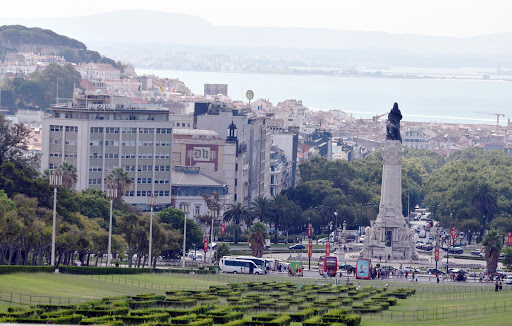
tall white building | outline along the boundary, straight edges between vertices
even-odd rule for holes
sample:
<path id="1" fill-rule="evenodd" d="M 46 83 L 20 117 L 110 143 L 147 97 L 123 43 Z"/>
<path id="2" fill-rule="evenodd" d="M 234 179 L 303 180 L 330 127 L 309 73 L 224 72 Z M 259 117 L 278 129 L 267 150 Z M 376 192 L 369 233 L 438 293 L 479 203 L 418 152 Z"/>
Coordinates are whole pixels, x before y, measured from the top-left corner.
<path id="1" fill-rule="evenodd" d="M 132 188 L 128 190 L 124 196 L 125 203 L 138 205 L 143 208 L 147 205 L 147 196 L 154 192 L 159 196 L 158 205 L 171 205 L 172 147 L 172 124 L 169 120 L 169 109 L 151 105 L 136 105 L 126 102 L 126 98 L 114 97 L 93 92 L 76 92 L 72 102 L 55 106 L 51 111 L 51 116 L 43 118 L 43 140 L 41 170 L 58 168 L 65 161 L 74 165 L 77 170 L 76 190 L 80 191 L 87 188 L 106 190 L 105 178 L 113 168 L 122 167 L 134 181 Z"/>
<path id="2" fill-rule="evenodd" d="M 264 118 L 252 118 L 245 115 L 234 115 L 230 112 L 221 111 L 213 114 L 205 114 L 197 116 L 197 129 L 209 129 L 215 131 L 219 137 L 228 141 L 236 143 L 236 162 L 235 169 L 237 177 L 235 181 L 235 196 L 234 201 L 247 205 L 251 202 L 258 196 L 270 197 L 270 148 L 271 144 L 270 133 L 266 127 Z"/>

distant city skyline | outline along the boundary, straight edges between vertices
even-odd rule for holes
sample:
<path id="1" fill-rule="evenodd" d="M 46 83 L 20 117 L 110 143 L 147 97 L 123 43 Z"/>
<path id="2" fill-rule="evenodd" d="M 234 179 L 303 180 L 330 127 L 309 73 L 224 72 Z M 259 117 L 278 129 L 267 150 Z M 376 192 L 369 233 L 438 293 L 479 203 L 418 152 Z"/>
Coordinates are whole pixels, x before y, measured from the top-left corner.
<path id="1" fill-rule="evenodd" d="M 439 0 L 423 1 L 391 0 L 387 1 L 375 0 L 320 0 L 314 1 L 294 0 L 262 0 L 250 3 L 246 1 L 228 0 L 207 1 L 203 0 L 175 1 L 158 0 L 132 1 L 110 0 L 106 1 L 90 0 L 85 2 L 58 0 L 52 0 L 50 5 L 46 2 L 28 0 L 4 4 L 0 13 L 0 26 L 3 18 L 44 18 L 84 16 L 122 10 L 150 10 L 171 13 L 178 13 L 201 17 L 214 25 L 225 26 L 245 26 L 322 28 L 358 31 L 379 31 L 397 34 L 414 34 L 444 36 L 467 37 L 497 33 L 512 32 L 512 21 L 508 16 L 512 10 L 512 3 L 502 0 Z"/>

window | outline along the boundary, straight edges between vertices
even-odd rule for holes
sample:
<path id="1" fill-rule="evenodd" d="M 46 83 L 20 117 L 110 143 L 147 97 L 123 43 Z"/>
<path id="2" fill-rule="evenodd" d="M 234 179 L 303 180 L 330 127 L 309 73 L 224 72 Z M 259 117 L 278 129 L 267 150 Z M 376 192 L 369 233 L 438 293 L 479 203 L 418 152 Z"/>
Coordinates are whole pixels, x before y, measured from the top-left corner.
<path id="1" fill-rule="evenodd" d="M 137 128 L 122 128 L 122 133 L 125 134 L 133 134 L 137 133 Z"/>
<path id="2" fill-rule="evenodd" d="M 50 152 L 49 155 L 51 157 L 62 157 L 62 152 L 60 151 L 56 151 L 54 152 Z"/>
<path id="3" fill-rule="evenodd" d="M 168 172 L 170 171 L 170 167 L 168 164 L 167 166 L 161 165 L 156 165 L 155 167 L 155 171 L 158 172 Z"/>
<path id="4" fill-rule="evenodd" d="M 118 146 L 118 141 L 112 140 L 106 140 L 105 142 L 105 146 Z"/>
<path id="5" fill-rule="evenodd" d="M 78 131 L 78 127 L 74 126 L 66 126 L 65 129 L 66 132 L 72 132 L 77 133 Z"/>
<path id="6" fill-rule="evenodd" d="M 170 153 L 156 153 L 155 156 L 156 159 L 169 159 L 170 157 Z"/>
<path id="7" fill-rule="evenodd" d="M 124 165 L 124 170 L 127 171 L 135 171 L 135 165 Z"/>
<path id="8" fill-rule="evenodd" d="M 89 172 L 100 172 L 102 171 L 102 167 L 94 166 L 90 166 L 89 168 Z"/>
<path id="9" fill-rule="evenodd" d="M 89 180 L 89 184 L 92 185 L 97 185 L 95 184 L 101 185 L 101 178 L 90 178 Z"/>
<path id="10" fill-rule="evenodd" d="M 66 139 L 65 142 L 66 145 L 76 145 L 76 140 L 74 139 Z"/>
<path id="11" fill-rule="evenodd" d="M 63 126 L 57 125 L 50 125 L 50 131 L 63 131 Z"/>
<path id="12" fill-rule="evenodd" d="M 107 127 L 106 129 L 105 127 L 105 132 L 107 133 L 114 134 L 118 134 L 119 132 L 119 128 L 111 127 Z"/>
<path id="13" fill-rule="evenodd" d="M 62 144 L 62 139 L 60 138 L 50 138 L 50 144 Z"/>
<path id="14" fill-rule="evenodd" d="M 136 146 L 136 141 L 134 140 L 123 140 L 122 142 L 122 146 Z"/>
<path id="15" fill-rule="evenodd" d="M 136 158 L 136 153 L 122 153 L 121 156 L 121 158 L 125 158 L 127 159 L 132 158 L 132 159 Z"/>
<path id="16" fill-rule="evenodd" d="M 156 128 L 156 133 L 159 134 L 170 134 L 172 133 L 172 129 L 166 128 Z"/>
<path id="17" fill-rule="evenodd" d="M 150 191 L 137 191 L 137 197 L 145 197 L 152 192 Z"/>
<path id="18" fill-rule="evenodd" d="M 118 159 L 118 155 L 119 157 L 118 153 L 105 153 L 105 158 L 108 159 Z"/>
<path id="19" fill-rule="evenodd" d="M 49 165 L 49 169 L 52 170 L 57 169 L 59 165 L 58 164 L 50 163 Z"/>
<path id="20" fill-rule="evenodd" d="M 100 153 L 91 153 L 90 156 L 91 159 L 102 159 L 102 154 Z"/>
<path id="21" fill-rule="evenodd" d="M 157 146 L 170 146 L 171 144 L 171 142 L 170 141 L 166 141 L 162 140 L 160 141 L 156 141 L 155 144 Z"/>
<path id="22" fill-rule="evenodd" d="M 151 153 L 139 153 L 138 156 L 139 159 L 151 159 L 153 158 L 153 154 Z"/>
<path id="23" fill-rule="evenodd" d="M 154 130 L 154 128 L 139 128 L 139 133 L 142 134 L 153 134 Z"/>
<path id="24" fill-rule="evenodd" d="M 170 180 L 165 178 L 155 178 L 154 183 L 157 184 L 169 184 Z"/>
<path id="25" fill-rule="evenodd" d="M 152 182 L 152 178 L 138 178 L 137 181 L 138 184 L 151 184 Z"/>
<path id="26" fill-rule="evenodd" d="M 136 196 L 135 195 L 135 193 L 132 189 L 131 191 L 127 191 L 125 192 L 125 196 L 132 197 Z"/>
<path id="27" fill-rule="evenodd" d="M 66 152 L 65 155 L 66 158 L 77 158 L 77 152 Z"/>
<path id="28" fill-rule="evenodd" d="M 147 171 L 151 172 L 153 168 L 153 166 L 151 165 L 139 165 L 138 167 L 138 171 Z"/>
<path id="29" fill-rule="evenodd" d="M 91 127 L 91 133 L 103 133 L 103 127 Z"/>
<path id="30" fill-rule="evenodd" d="M 90 146 L 103 146 L 103 141 L 99 140 L 92 140 L 94 141 L 90 141 Z"/>
<path id="31" fill-rule="evenodd" d="M 195 205 L 194 211 L 194 215 L 200 215 L 200 209 L 201 205 Z"/>
<path id="32" fill-rule="evenodd" d="M 139 146 L 153 146 L 153 141 L 149 140 L 140 140 L 139 142 Z"/>
<path id="33" fill-rule="evenodd" d="M 162 197 L 160 196 L 169 196 L 169 191 L 157 191 L 158 195 L 158 196 Z"/>

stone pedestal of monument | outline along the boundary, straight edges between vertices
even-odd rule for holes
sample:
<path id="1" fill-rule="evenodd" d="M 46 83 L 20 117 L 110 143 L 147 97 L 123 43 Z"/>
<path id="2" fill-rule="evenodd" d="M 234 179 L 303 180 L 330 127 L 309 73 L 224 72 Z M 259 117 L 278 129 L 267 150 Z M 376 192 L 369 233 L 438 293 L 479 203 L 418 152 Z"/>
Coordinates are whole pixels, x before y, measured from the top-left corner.
<path id="1" fill-rule="evenodd" d="M 417 259 L 417 254 L 414 239 L 414 231 L 409 228 L 402 213 L 401 169 L 403 149 L 401 141 L 397 140 L 386 140 L 382 151 L 383 155 L 383 166 L 381 192 L 381 196 L 378 216 L 365 231 L 366 236 L 360 256 L 366 258 L 377 258 L 380 256 L 384 259 L 390 257 L 393 259 Z"/>

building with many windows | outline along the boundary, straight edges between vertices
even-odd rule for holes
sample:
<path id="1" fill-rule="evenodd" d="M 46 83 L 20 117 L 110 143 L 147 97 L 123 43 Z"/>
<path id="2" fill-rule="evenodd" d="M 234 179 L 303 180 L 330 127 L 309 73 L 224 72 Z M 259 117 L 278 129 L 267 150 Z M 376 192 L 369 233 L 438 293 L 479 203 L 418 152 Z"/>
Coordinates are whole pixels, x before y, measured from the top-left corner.
<path id="1" fill-rule="evenodd" d="M 76 167 L 78 178 L 75 186 L 77 191 L 89 188 L 106 189 L 105 178 L 113 168 L 122 167 L 134 181 L 132 188 L 128 190 L 124 196 L 125 202 L 145 208 L 147 204 L 147 196 L 154 192 L 159 196 L 158 205 L 171 205 L 172 153 L 172 126 L 169 120 L 169 109 L 154 105 L 136 105 L 129 102 L 124 98 L 93 92 L 76 91 L 72 102 L 55 106 L 51 110 L 51 115 L 43 119 L 43 138 L 41 170 L 58 168 L 65 160 Z"/>

